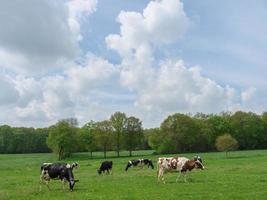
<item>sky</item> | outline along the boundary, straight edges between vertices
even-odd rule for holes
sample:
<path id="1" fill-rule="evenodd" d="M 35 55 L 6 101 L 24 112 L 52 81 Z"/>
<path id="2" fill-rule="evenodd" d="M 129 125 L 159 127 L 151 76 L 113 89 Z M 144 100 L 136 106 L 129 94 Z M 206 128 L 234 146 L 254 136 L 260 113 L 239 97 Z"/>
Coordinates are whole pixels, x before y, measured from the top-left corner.
<path id="1" fill-rule="evenodd" d="M 199 112 L 216 114 L 225 111 L 233 112 L 241 110 L 260 114 L 267 110 L 267 4 L 265 0 L 250 1 L 246 0 L 227 0 L 223 1 L 205 0 L 200 1 L 190 0 L 60 0 L 30 0 L 26 1 L 16 0 L 2 0 L 0 9 L 0 125 L 5 124 L 13 126 L 38 127 L 47 127 L 61 119 L 73 117 L 78 119 L 80 126 L 91 120 L 98 121 L 108 119 L 114 112 L 119 111 L 140 118 L 145 128 L 156 127 L 169 115 L 175 113 L 195 113 Z"/>

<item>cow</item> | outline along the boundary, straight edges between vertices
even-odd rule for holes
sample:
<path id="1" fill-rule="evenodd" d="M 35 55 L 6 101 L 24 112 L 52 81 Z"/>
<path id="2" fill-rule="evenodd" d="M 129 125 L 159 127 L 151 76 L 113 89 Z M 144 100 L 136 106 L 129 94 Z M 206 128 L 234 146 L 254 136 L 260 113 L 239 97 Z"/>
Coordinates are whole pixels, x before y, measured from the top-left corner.
<path id="1" fill-rule="evenodd" d="M 73 169 L 76 168 L 76 170 L 79 166 L 78 162 L 75 162 L 71 164 L 71 168 Z"/>
<path id="2" fill-rule="evenodd" d="M 180 175 L 177 177 L 176 182 L 178 181 L 182 174 L 184 176 L 184 180 L 186 183 L 186 172 L 189 172 L 194 169 L 204 169 L 204 167 L 202 163 L 202 159 L 198 156 L 196 156 L 192 159 L 191 160 L 185 157 L 173 157 L 165 158 L 167 157 L 159 158 L 158 160 L 158 164 L 157 162 L 158 168 L 157 172 L 158 180 L 159 183 L 160 177 L 165 185 L 165 181 L 163 175 L 167 172 L 180 172 Z"/>
<path id="3" fill-rule="evenodd" d="M 154 168 L 152 161 L 149 159 L 138 159 L 136 160 L 129 160 L 126 166 L 125 171 L 126 171 L 132 166 L 139 166 L 143 168 L 144 165 L 147 165 L 149 169 L 150 166 L 153 170 Z"/>
<path id="4" fill-rule="evenodd" d="M 100 168 L 97 170 L 99 174 L 106 172 L 108 174 L 109 174 L 109 170 L 113 170 L 112 169 L 113 162 L 111 161 L 104 161 L 103 163 L 102 161 Z"/>
<path id="5" fill-rule="evenodd" d="M 41 166 L 40 185 L 40 191 L 41 189 L 41 184 L 44 183 L 46 184 L 49 190 L 50 190 L 49 183 L 50 180 L 61 180 L 63 184 L 63 190 L 65 187 L 66 182 L 69 182 L 69 187 L 71 191 L 73 191 L 75 183 L 79 181 L 74 179 L 73 170 L 73 169 L 78 167 L 78 163 L 76 162 L 75 162 L 71 164 L 63 163 L 43 163 Z"/>

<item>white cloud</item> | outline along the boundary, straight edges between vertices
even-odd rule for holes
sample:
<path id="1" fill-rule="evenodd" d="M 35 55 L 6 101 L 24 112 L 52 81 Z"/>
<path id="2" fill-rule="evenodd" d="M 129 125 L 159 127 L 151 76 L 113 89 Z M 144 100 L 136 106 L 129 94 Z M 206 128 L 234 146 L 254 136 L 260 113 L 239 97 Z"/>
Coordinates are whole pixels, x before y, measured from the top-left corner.
<path id="1" fill-rule="evenodd" d="M 14 78 L 14 88 L 18 91 L 19 95 L 19 97 L 17 101 L 17 105 L 24 107 L 25 106 L 30 102 L 33 100 L 38 101 L 42 98 L 42 86 L 40 82 L 36 80 L 32 77 L 27 78 L 23 76 L 19 75 Z"/>
<path id="2" fill-rule="evenodd" d="M 233 93 L 234 93 L 233 88 L 223 87 L 218 84 L 214 81 L 201 75 L 199 68 L 187 68 L 181 60 L 180 60 L 176 62 L 170 61 L 163 62 L 158 70 L 156 70 L 154 80 L 147 85 L 143 85 L 141 89 L 137 90 L 139 97 L 136 102 L 136 106 L 139 106 L 147 110 L 153 111 L 154 110 L 164 112 L 213 112 L 219 112 L 223 110 L 228 110 L 230 105 L 234 103 Z"/>
<path id="3" fill-rule="evenodd" d="M 122 62 L 121 81 L 123 85 L 133 89 L 139 88 L 147 82 L 151 82 L 150 77 L 153 77 L 153 66 L 154 58 L 153 51 L 157 46 L 174 42 L 178 39 L 183 36 L 183 35 L 189 27 L 190 21 L 183 10 L 183 4 L 178 0 L 162 0 L 160 1 L 151 1 L 143 11 L 143 13 L 131 12 L 122 11 L 119 15 L 117 20 L 121 24 L 120 29 L 120 35 L 110 35 L 106 37 L 106 42 L 108 47 L 117 51 L 122 58 Z"/>
<path id="4" fill-rule="evenodd" d="M 69 117 L 77 117 L 85 122 L 85 119 L 93 114 L 99 118 L 101 117 L 96 108 L 102 109 L 101 114 L 109 107 L 107 106 L 102 106 L 101 102 L 108 101 L 118 100 L 117 93 L 116 88 L 120 87 L 117 80 L 119 75 L 117 67 L 111 64 L 107 61 L 103 59 L 90 54 L 88 54 L 82 63 L 74 65 L 70 68 L 60 74 L 48 76 L 39 79 L 33 78 L 29 78 L 19 75 L 17 76 L 6 86 L 2 84 L 9 92 L 10 97 L 5 96 L 6 105 L 14 100 L 14 107 L 9 109 L 13 110 L 14 116 L 10 121 L 15 121 L 22 124 L 28 124 L 27 120 L 30 120 L 34 124 L 38 124 L 44 126 L 55 122 L 59 119 Z M 16 92 L 16 96 L 12 95 L 12 91 Z M 90 109 L 89 113 L 86 113 L 87 109 Z M 122 97 L 127 99 L 127 95 Z M 80 113 L 85 114 L 82 117 Z M 0 95 L 0 101 L 2 100 Z"/>
<path id="5" fill-rule="evenodd" d="M 69 11 L 69 16 L 68 21 L 71 31 L 75 34 L 78 40 L 82 40 L 82 36 L 80 33 L 80 22 L 84 16 L 87 16 L 91 14 L 96 11 L 97 2 L 99 2 L 96 0 L 71 0 L 67 2 L 67 4 Z"/>
<path id="6" fill-rule="evenodd" d="M 159 45 L 171 43 L 182 37 L 188 28 L 190 23 L 190 21 L 183 10 L 183 4 L 178 0 L 162 0 L 158 1 L 151 1 L 143 11 L 143 13 L 131 12 L 122 11 L 116 20 L 121 24 L 120 29 L 120 35 L 116 34 L 110 35 L 106 37 L 106 43 L 109 48 L 117 51 L 123 59 L 123 63 L 127 65 L 130 63 L 136 65 L 149 66 L 154 59 L 153 56 L 153 49 Z"/>
<path id="7" fill-rule="evenodd" d="M 241 93 L 242 101 L 243 103 L 247 103 L 252 99 L 256 92 L 256 88 L 255 87 L 251 87 Z"/>
<path id="8" fill-rule="evenodd" d="M 117 19 L 120 24 L 120 33 L 106 36 L 107 47 L 116 51 L 121 57 L 121 63 L 115 65 L 100 56 L 85 51 L 79 58 L 75 57 L 79 52 L 79 45 L 82 41 L 81 30 L 85 17 L 96 11 L 97 0 L 47 1 L 42 0 L 37 3 L 33 0 L 25 2 L 16 0 L 11 2 L 4 2 L 5 7 L 9 6 L 9 10 L 0 6 L 0 13 L 4 13 L 0 21 L 0 65 L 4 75 L 0 75 L 0 105 L 4 113 L 0 113 L 0 121 L 15 125 L 48 126 L 62 118 L 76 117 L 81 121 L 81 125 L 90 120 L 101 120 L 109 118 L 114 111 L 121 111 L 136 116 L 143 120 L 146 127 L 158 126 L 165 116 L 174 112 L 219 112 L 225 110 L 234 110 L 247 108 L 256 92 L 255 88 L 250 88 L 242 92 L 228 85 L 224 86 L 212 79 L 203 75 L 200 68 L 187 66 L 180 58 L 172 59 L 166 57 L 159 61 L 156 53 L 183 37 L 191 23 L 184 11 L 183 4 L 180 0 L 159 0 L 151 1 L 141 13 L 121 11 Z M 53 73 L 47 73 L 43 76 L 36 76 L 32 73 L 51 72 L 51 68 Z M 18 73 L 28 71 L 27 75 Z M 6 75 L 7 70 L 10 76 Z"/>
<path id="9" fill-rule="evenodd" d="M 71 90 L 75 93 L 79 93 L 77 94 L 82 95 L 88 94 L 89 91 L 94 88 L 99 88 L 110 85 L 112 83 L 112 79 L 116 74 L 118 77 L 118 69 L 113 65 L 106 60 L 102 58 L 91 55 L 88 54 L 85 59 L 84 63 L 80 64 L 82 65 L 77 65 L 67 70 L 65 73 L 67 75 L 70 89 Z"/>
<path id="10" fill-rule="evenodd" d="M 175 41 L 181 37 L 187 31 L 190 22 L 183 9 L 183 3 L 178 0 L 162 0 L 160 1 L 151 1 L 148 5 L 143 11 L 144 21 L 146 30 L 149 34 L 148 35 L 150 41 L 156 44 L 161 43 L 170 43 Z"/>
<path id="11" fill-rule="evenodd" d="M 8 104 L 12 104 L 16 103 L 17 99 L 18 99 L 19 95 L 18 91 L 14 88 L 14 84 L 12 80 L 8 77 L 0 74 L 0 106 L 7 106 Z"/>
<path id="12" fill-rule="evenodd" d="M 45 121 L 48 119 L 47 112 L 42 105 L 43 104 L 35 100 L 33 100 L 25 107 L 16 107 L 15 110 L 16 117 L 21 121 L 34 121 L 36 122 Z"/>
<path id="13" fill-rule="evenodd" d="M 165 61 L 160 61 L 154 58 L 154 50 L 168 44 L 176 41 L 184 35 L 191 23 L 183 9 L 183 4 L 178 0 L 160 0 L 156 1 L 151 1 L 143 11 L 142 13 L 121 11 L 117 19 L 120 24 L 120 34 L 109 35 L 106 39 L 106 43 L 109 48 L 118 52 L 122 59 L 120 76 L 121 84 L 136 93 L 135 105 L 140 111 L 145 118 L 147 112 L 155 113 L 152 116 L 159 112 L 161 113 L 157 120 L 163 116 L 173 112 L 219 112 L 223 110 L 230 110 L 239 106 L 240 98 L 235 89 L 229 86 L 222 86 L 215 81 L 208 78 L 202 75 L 199 69 L 195 67 L 191 68 L 187 67 L 182 60 L 173 61 L 166 58 Z"/>
<path id="14" fill-rule="evenodd" d="M 0 66 L 16 72 L 16 73 L 37 74 L 45 73 L 50 70 L 57 70 L 60 68 L 64 68 L 70 64 L 67 63 L 74 60 L 80 52 L 78 41 L 78 37 L 80 37 L 80 21 L 84 15 L 88 15 L 95 11 L 97 1 L 93 0 L 78 0 L 70 1 L 67 5 L 62 1 L 55 1 L 43 0 L 35 1 L 36 0 L 21 1 L 17 0 L 11 1 L 6 0 L 1 3 L 0 11 L 1 15 L 0 22 Z"/>

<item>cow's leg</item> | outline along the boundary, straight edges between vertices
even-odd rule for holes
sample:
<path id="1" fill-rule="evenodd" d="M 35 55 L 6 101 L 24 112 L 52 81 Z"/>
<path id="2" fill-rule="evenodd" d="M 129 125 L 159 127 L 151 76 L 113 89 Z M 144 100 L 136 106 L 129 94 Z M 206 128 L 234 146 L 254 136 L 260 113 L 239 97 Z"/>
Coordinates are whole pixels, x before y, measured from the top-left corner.
<path id="1" fill-rule="evenodd" d="M 164 172 L 164 170 L 163 169 L 159 169 L 158 174 L 158 182 L 160 181 L 160 177 L 162 181 L 165 185 L 165 181 L 163 176 Z"/>
<path id="2" fill-rule="evenodd" d="M 160 169 L 157 170 L 157 175 L 158 181 L 159 183 L 160 177 Z"/>
<path id="3" fill-rule="evenodd" d="M 43 180 L 43 176 L 41 175 L 40 175 L 39 188 L 40 193 L 42 189 Z"/>
<path id="4" fill-rule="evenodd" d="M 45 184 L 46 184 L 46 185 L 50 192 L 51 190 L 49 186 L 49 180 L 45 180 L 41 182 Z M 40 185 L 40 192 L 41 190 L 41 183 Z"/>
<path id="5" fill-rule="evenodd" d="M 63 178 L 62 181 L 62 189 L 65 190 L 66 181 L 67 180 Z"/>
<path id="6" fill-rule="evenodd" d="M 165 184 L 166 183 L 164 177 L 163 178 L 164 172 L 163 170 L 162 172 L 162 182 Z"/>
<path id="7" fill-rule="evenodd" d="M 179 173 L 176 179 L 176 182 L 178 182 L 182 175 L 182 171 L 181 173 Z"/>
<path id="8" fill-rule="evenodd" d="M 46 186 L 47 186 L 49 190 L 51 190 L 49 186 L 49 178 L 48 180 L 46 179 L 45 178 L 43 172 L 40 176 L 39 189 L 40 192 L 42 189 L 42 184 L 46 184 Z"/>
<path id="9" fill-rule="evenodd" d="M 187 182 L 186 172 L 182 172 L 184 173 L 184 182 Z"/>

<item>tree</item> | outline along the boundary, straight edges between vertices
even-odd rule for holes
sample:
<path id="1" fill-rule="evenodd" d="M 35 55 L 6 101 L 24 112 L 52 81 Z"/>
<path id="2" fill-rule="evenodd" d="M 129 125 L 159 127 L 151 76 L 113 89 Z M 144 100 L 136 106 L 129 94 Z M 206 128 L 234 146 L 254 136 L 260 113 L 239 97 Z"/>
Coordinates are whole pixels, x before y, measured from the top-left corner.
<path id="1" fill-rule="evenodd" d="M 106 154 L 107 150 L 109 150 L 112 145 L 112 129 L 111 122 L 108 120 L 103 120 L 105 121 L 97 122 L 96 125 L 95 130 L 95 134 L 96 140 L 100 148 L 102 148 L 104 153 L 104 158 L 106 158 Z"/>
<path id="2" fill-rule="evenodd" d="M 160 135 L 161 141 L 159 145 L 156 149 L 158 153 L 168 153 L 187 152 L 192 151 L 192 149 L 195 145 L 197 141 L 197 133 L 199 132 L 199 128 L 195 120 L 190 117 L 186 115 L 177 113 L 177 114 L 172 115 L 167 117 L 162 123 L 160 127 Z"/>
<path id="3" fill-rule="evenodd" d="M 234 132 L 232 130 L 231 123 L 230 118 L 231 120 L 231 115 L 232 114 L 223 112 L 219 115 L 211 115 L 207 120 L 208 125 L 209 123 L 211 134 L 211 139 L 210 148 L 215 150 L 216 149 L 215 144 L 216 138 L 220 135 L 221 135 L 225 133 L 230 133 Z"/>
<path id="4" fill-rule="evenodd" d="M 14 150 L 14 133 L 13 129 L 10 126 L 6 125 L 2 125 L 4 126 L 0 126 L 0 131 L 1 137 L 0 135 L 1 142 L 0 140 L 1 152 L 4 153 L 15 153 Z"/>
<path id="5" fill-rule="evenodd" d="M 45 152 L 51 152 L 51 151 L 48 147 L 46 143 L 47 137 L 48 139 L 49 129 L 47 128 L 38 128 L 36 129 L 35 130 L 34 144 L 33 147 L 32 152 L 40 153 Z"/>
<path id="6" fill-rule="evenodd" d="M 120 112 L 115 112 L 110 118 L 111 123 L 115 137 L 114 138 L 114 145 L 117 153 L 117 157 L 121 156 L 120 155 L 121 145 L 122 141 L 122 137 L 125 132 L 126 128 L 127 120 L 127 118 L 125 114 Z"/>
<path id="7" fill-rule="evenodd" d="M 148 145 L 153 149 L 155 150 L 160 146 L 162 139 L 160 136 L 162 135 L 159 128 L 150 128 L 152 129 L 147 129 L 143 132 L 145 132 L 145 137 L 146 137 L 148 141 Z"/>
<path id="8" fill-rule="evenodd" d="M 47 141 L 48 146 L 52 151 L 58 155 L 58 160 L 61 160 L 68 156 L 70 156 L 72 152 L 74 152 L 77 146 L 77 129 L 73 127 L 67 122 L 63 121 L 59 121 L 55 126 L 50 127 L 49 134 Z"/>
<path id="9" fill-rule="evenodd" d="M 263 136 L 262 140 L 262 144 L 260 148 L 267 148 L 267 112 L 263 112 L 265 113 L 262 113 L 261 118 L 263 122 L 264 126 Z"/>
<path id="10" fill-rule="evenodd" d="M 233 131 L 230 133 L 237 139 L 238 143 L 239 141 L 240 149 L 249 149 L 262 148 L 267 145 L 265 144 L 266 140 L 266 135 L 264 131 L 264 122 L 262 118 L 256 114 L 251 112 L 246 113 L 246 112 L 239 111 L 232 115 L 231 118 L 231 126 Z"/>
<path id="11" fill-rule="evenodd" d="M 193 145 L 191 151 L 195 151 L 196 152 L 200 151 L 201 152 L 208 151 L 213 149 L 214 143 L 212 134 L 212 130 L 211 126 L 208 122 L 208 119 L 206 118 L 200 118 L 196 119 L 196 117 L 194 120 L 198 128 L 198 130 L 196 133 L 196 140 Z"/>
<path id="12" fill-rule="evenodd" d="M 223 151 L 221 152 L 225 151 L 226 153 L 226 157 L 228 156 L 228 152 L 231 151 L 238 149 L 238 143 L 236 139 L 234 138 L 229 134 L 223 134 L 225 135 L 218 136 L 216 140 L 216 144 L 215 144 L 218 151 Z"/>
<path id="13" fill-rule="evenodd" d="M 87 123 L 80 129 L 79 130 L 81 146 L 84 149 L 82 150 L 86 149 L 85 150 L 90 152 L 90 156 L 92 159 L 93 154 L 92 154 L 96 149 L 97 148 L 95 134 L 94 135 L 96 128 L 96 123 L 93 121 L 91 121 Z"/>
<path id="14" fill-rule="evenodd" d="M 139 119 L 132 116 L 127 119 L 126 130 L 126 132 L 124 136 L 124 143 L 125 149 L 129 151 L 129 155 L 132 156 L 132 151 L 137 147 L 141 140 L 142 136 L 142 123 Z"/>
<path id="15" fill-rule="evenodd" d="M 59 120 L 59 122 L 66 122 L 72 127 L 76 127 L 77 129 L 78 125 L 78 121 L 77 118 L 67 118 Z"/>

